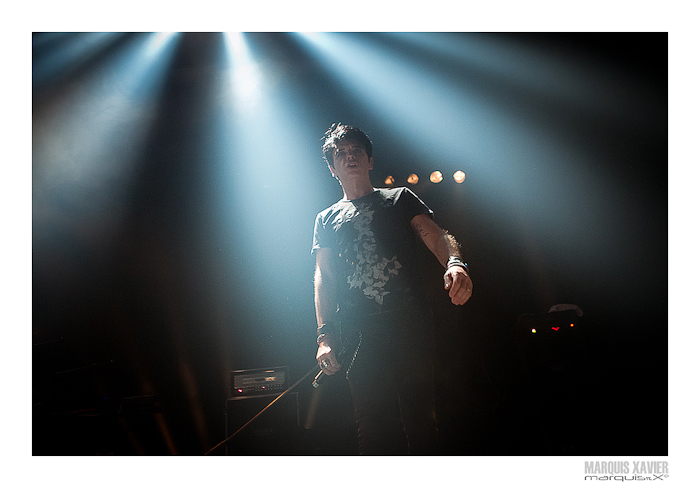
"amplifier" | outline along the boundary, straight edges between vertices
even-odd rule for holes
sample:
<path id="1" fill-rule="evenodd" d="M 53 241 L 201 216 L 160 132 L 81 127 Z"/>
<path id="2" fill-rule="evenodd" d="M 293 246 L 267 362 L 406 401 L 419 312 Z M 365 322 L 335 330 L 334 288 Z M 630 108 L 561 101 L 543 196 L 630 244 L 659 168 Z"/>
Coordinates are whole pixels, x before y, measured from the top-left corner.
<path id="1" fill-rule="evenodd" d="M 288 388 L 288 369 L 285 365 L 280 367 L 264 368 L 232 371 L 230 378 L 231 397 L 236 397 L 274 393 L 280 393 L 284 391 Z"/>
<path id="2" fill-rule="evenodd" d="M 252 455 L 263 456 L 296 454 L 298 449 L 298 440 L 302 433 L 300 421 L 300 414 L 298 392 L 292 391 L 277 401 L 226 444 L 226 455 Z M 253 395 L 230 398 L 226 400 L 226 429 L 225 436 L 228 440 L 230 435 L 236 432 L 277 398 L 279 394 L 274 394 Z"/>

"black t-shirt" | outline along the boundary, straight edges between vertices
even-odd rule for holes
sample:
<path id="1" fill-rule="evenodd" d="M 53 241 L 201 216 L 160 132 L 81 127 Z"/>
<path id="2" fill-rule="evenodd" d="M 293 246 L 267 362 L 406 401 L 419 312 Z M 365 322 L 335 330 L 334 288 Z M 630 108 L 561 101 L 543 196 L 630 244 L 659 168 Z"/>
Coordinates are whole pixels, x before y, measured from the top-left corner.
<path id="1" fill-rule="evenodd" d="M 409 305 L 423 303 L 422 291 L 417 263 L 417 238 L 410 221 L 417 215 L 425 213 L 432 217 L 433 213 L 409 188 L 376 189 L 371 193 L 353 201 L 342 200 L 316 215 L 312 253 L 323 247 L 331 248 L 333 270 L 337 277 L 337 294 L 341 316 L 357 318 L 389 311 L 403 310 Z"/>

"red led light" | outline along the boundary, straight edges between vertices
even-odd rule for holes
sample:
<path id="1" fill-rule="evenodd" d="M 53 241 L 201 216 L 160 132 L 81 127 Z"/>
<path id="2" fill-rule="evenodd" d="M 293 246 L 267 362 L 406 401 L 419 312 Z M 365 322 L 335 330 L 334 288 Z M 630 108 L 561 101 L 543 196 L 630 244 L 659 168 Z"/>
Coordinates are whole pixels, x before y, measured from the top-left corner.
<path id="1" fill-rule="evenodd" d="M 552 327 L 553 330 L 558 331 L 559 329 L 559 327 Z"/>

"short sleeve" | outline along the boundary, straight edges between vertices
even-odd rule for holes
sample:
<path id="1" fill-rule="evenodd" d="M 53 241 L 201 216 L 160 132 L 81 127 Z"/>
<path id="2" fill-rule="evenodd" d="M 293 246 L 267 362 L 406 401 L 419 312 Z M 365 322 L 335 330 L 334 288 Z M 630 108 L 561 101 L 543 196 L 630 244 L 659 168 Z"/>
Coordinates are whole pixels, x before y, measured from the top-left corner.
<path id="1" fill-rule="evenodd" d="M 316 216 L 314 227 L 313 241 L 312 245 L 311 254 L 315 255 L 317 251 L 321 248 L 326 247 L 330 247 L 330 243 L 328 240 L 329 237 L 324 224 L 323 211 Z"/>
<path id="2" fill-rule="evenodd" d="M 399 200 L 396 204 L 401 206 L 402 210 L 409 220 L 418 215 L 423 214 L 427 214 L 432 218 L 434 218 L 434 212 L 413 192 L 407 188 L 403 188 L 399 195 Z"/>

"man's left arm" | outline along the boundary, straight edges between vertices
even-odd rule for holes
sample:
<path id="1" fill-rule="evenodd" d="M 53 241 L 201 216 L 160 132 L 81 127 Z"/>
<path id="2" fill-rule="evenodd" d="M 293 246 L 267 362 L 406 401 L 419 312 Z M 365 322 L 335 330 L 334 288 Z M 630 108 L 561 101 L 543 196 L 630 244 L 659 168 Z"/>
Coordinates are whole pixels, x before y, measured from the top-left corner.
<path id="1" fill-rule="evenodd" d="M 472 294 L 473 285 L 462 259 L 458 244 L 455 238 L 435 223 L 428 214 L 418 214 L 411 221 L 412 227 L 446 270 L 444 276 L 445 289 L 449 291 L 449 295 L 453 304 L 462 305 L 468 301 Z"/>

